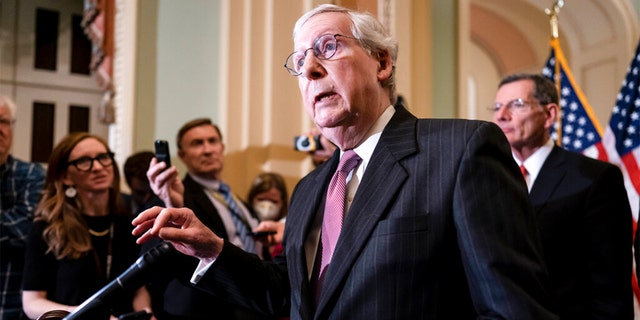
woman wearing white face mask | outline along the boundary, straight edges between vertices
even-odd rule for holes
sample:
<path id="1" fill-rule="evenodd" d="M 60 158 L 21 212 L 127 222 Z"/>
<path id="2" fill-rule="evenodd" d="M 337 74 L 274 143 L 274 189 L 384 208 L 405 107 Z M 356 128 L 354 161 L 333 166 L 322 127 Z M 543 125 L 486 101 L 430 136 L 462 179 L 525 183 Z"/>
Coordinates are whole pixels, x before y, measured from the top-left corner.
<path id="1" fill-rule="evenodd" d="M 288 210 L 288 197 L 286 185 L 283 177 L 276 173 L 262 173 L 256 177 L 252 184 L 247 197 L 248 202 L 251 206 L 256 217 L 261 221 L 279 221 L 283 222 Z M 282 251 L 280 243 L 270 245 L 270 251 L 273 257 Z M 274 242 L 272 239 L 267 239 L 270 244 Z"/>

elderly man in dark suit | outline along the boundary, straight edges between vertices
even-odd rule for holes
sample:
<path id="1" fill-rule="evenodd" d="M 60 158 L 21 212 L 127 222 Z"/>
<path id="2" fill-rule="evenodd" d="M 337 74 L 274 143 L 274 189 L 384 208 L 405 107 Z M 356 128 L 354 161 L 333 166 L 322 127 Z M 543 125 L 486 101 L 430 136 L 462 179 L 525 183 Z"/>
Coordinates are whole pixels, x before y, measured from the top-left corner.
<path id="1" fill-rule="evenodd" d="M 616 166 L 565 150 L 555 144 L 550 135 L 550 128 L 555 122 L 559 112 L 557 89 L 551 81 L 538 74 L 515 74 L 505 77 L 500 83 L 493 108 L 493 120 L 503 131 L 510 143 L 514 159 L 521 168 L 527 183 L 541 233 L 544 255 L 558 307 L 558 314 L 564 319 L 633 319 L 633 297 L 631 284 L 632 270 L 632 220 L 631 211 L 621 172 Z"/>
<path id="2" fill-rule="evenodd" d="M 339 147 L 333 157 L 300 181 L 293 193 L 283 244 L 286 253 L 271 262 L 263 262 L 208 231 L 187 208 L 165 210 L 151 209 L 141 214 L 134 222 L 140 243 L 156 236 L 175 243 L 180 251 L 201 258 L 193 280 L 202 289 L 254 309 L 276 314 L 287 313 L 293 319 L 553 319 L 547 288 L 548 278 L 542 257 L 536 224 L 525 186 L 511 157 L 507 142 L 497 126 L 488 122 L 457 120 L 418 120 L 402 106 L 395 107 L 394 66 L 397 54 L 396 41 L 373 16 L 330 5 L 322 5 L 302 16 L 294 28 L 295 51 L 287 58 L 285 66 L 298 82 L 306 111 L 325 136 Z"/>

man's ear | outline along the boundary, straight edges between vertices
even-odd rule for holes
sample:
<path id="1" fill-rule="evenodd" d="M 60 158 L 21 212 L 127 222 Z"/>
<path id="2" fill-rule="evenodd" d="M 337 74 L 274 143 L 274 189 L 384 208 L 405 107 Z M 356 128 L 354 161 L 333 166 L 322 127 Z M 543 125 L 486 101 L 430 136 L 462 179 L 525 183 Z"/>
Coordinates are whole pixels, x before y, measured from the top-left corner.
<path id="1" fill-rule="evenodd" d="M 378 80 L 381 81 L 387 80 L 391 75 L 393 70 L 393 63 L 390 55 L 388 51 L 384 51 L 378 53 Z"/>
<path id="2" fill-rule="evenodd" d="M 547 118 L 545 122 L 545 127 L 546 129 L 550 129 L 554 124 L 556 122 L 559 110 L 559 106 L 555 103 L 551 103 L 546 106 L 546 108 Z"/>
<path id="3" fill-rule="evenodd" d="M 183 159 L 184 155 L 184 151 L 182 149 L 178 149 L 177 154 L 181 160 Z"/>

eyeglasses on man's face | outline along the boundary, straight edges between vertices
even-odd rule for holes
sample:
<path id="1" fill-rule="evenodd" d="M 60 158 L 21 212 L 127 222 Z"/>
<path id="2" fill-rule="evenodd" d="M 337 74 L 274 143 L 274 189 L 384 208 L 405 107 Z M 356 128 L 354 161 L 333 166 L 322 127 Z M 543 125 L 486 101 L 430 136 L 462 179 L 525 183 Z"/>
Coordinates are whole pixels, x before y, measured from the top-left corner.
<path id="1" fill-rule="evenodd" d="M 98 161 L 103 167 L 110 167 L 113 163 L 113 159 L 114 153 L 110 152 L 105 152 L 107 153 L 102 153 L 93 158 L 89 157 L 82 157 L 72 161 L 68 161 L 68 165 L 72 165 L 76 167 L 77 170 L 83 172 L 87 172 L 92 170 L 94 161 Z"/>
<path id="2" fill-rule="evenodd" d="M 8 128 L 14 125 L 15 123 L 15 119 L 12 119 L 0 118 L 0 128 Z"/>
<path id="3" fill-rule="evenodd" d="M 302 74 L 302 68 L 304 65 L 308 51 L 313 49 L 313 55 L 320 60 L 329 60 L 336 54 L 338 47 L 338 42 L 337 37 L 343 37 L 357 40 L 356 38 L 339 34 L 324 34 L 317 38 L 314 43 L 313 47 L 307 49 L 303 51 L 295 51 L 288 56 L 284 66 L 292 76 L 298 76 Z"/>
<path id="4" fill-rule="evenodd" d="M 521 98 L 517 98 L 506 103 L 507 104 L 499 103 L 495 103 L 487 108 L 489 111 L 496 112 L 500 110 L 504 105 L 507 109 L 510 113 L 523 113 L 529 110 L 531 106 L 539 103 L 536 101 L 531 102 Z"/>

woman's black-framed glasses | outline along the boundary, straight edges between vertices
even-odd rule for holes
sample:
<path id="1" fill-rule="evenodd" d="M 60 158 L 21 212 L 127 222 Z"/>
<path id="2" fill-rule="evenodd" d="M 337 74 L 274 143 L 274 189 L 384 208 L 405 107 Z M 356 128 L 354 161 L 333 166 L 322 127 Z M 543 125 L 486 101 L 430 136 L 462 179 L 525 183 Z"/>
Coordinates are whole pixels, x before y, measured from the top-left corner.
<path id="1" fill-rule="evenodd" d="M 71 165 L 75 166 L 77 170 L 83 172 L 87 172 L 92 170 L 94 161 L 98 161 L 103 167 L 108 167 L 113 165 L 113 161 L 114 153 L 112 152 L 105 152 L 107 153 L 102 153 L 93 158 L 89 157 L 82 157 L 72 161 L 68 161 L 67 165 Z"/>
<path id="2" fill-rule="evenodd" d="M 337 51 L 338 45 L 337 37 L 343 37 L 358 40 L 357 38 L 352 37 L 339 34 L 325 34 L 318 37 L 315 41 L 313 47 L 307 49 L 303 51 L 295 51 L 288 56 L 285 62 L 284 66 L 292 76 L 298 76 L 302 74 L 302 68 L 305 62 L 306 57 L 308 50 L 313 50 L 314 55 L 321 60 L 328 60 L 332 58 Z"/>

